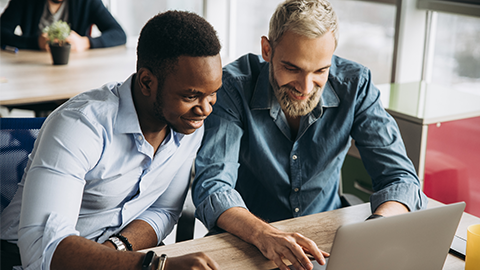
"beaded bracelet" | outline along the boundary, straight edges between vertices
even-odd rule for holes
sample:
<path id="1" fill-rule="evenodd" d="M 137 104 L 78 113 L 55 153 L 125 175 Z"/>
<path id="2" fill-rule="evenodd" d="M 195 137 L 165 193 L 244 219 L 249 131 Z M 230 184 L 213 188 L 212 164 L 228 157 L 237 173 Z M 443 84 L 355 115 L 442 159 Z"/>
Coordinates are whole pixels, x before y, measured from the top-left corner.
<path id="1" fill-rule="evenodd" d="M 132 251 L 133 249 L 132 245 L 131 244 L 126 237 L 122 235 L 119 233 L 112 236 L 119 238 L 117 239 L 119 239 L 123 242 L 125 246 L 128 251 Z"/>

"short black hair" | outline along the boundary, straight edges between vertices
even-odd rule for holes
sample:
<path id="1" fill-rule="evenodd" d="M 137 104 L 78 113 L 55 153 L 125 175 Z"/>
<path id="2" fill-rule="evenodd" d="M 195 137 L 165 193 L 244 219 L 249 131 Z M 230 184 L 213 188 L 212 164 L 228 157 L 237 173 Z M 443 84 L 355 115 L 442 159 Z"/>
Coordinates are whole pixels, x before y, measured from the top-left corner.
<path id="1" fill-rule="evenodd" d="M 137 47 L 137 72 L 141 68 L 148 68 L 159 80 L 162 85 L 166 75 L 174 69 L 179 56 L 203 57 L 212 56 L 219 54 L 221 46 L 214 28 L 203 18 L 195 13 L 184 11 L 168 11 L 158 14 L 149 20 L 143 28 L 140 34 Z"/>

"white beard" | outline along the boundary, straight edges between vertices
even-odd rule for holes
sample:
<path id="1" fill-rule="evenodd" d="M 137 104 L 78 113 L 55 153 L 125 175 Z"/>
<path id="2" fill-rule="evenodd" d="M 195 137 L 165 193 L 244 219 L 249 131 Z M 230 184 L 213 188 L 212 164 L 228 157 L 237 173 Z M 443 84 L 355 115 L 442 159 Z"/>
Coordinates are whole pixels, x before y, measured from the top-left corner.
<path id="1" fill-rule="evenodd" d="M 316 85 L 314 85 L 314 89 L 307 100 L 294 100 L 289 97 L 288 92 L 290 91 L 299 93 L 295 88 L 287 85 L 280 87 L 274 76 L 273 64 L 270 64 L 269 71 L 269 79 L 273 89 L 276 97 L 284 113 L 289 116 L 294 117 L 302 116 L 306 115 L 312 111 L 318 104 L 320 100 L 321 96 L 323 92 L 323 88 Z"/>

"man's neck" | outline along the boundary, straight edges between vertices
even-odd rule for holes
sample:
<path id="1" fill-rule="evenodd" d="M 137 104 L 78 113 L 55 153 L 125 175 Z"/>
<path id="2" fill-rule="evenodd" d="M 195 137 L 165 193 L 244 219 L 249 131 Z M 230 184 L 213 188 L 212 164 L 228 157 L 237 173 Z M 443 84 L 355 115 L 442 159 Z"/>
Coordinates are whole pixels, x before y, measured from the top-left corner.
<path id="1" fill-rule="evenodd" d="M 290 116 L 287 114 L 285 114 L 285 116 L 289 125 L 291 132 L 292 140 L 295 140 L 297 136 L 299 130 L 300 124 L 301 116 L 295 116 L 297 117 Z"/>
<path id="2" fill-rule="evenodd" d="M 144 97 L 141 95 L 137 79 L 137 74 L 132 79 L 131 87 L 132 97 L 135 109 L 136 110 L 140 127 L 145 138 L 154 148 L 154 154 L 157 150 L 170 131 L 170 129 L 167 124 L 161 125 L 155 121 L 150 114 L 146 111 L 143 99 Z"/>

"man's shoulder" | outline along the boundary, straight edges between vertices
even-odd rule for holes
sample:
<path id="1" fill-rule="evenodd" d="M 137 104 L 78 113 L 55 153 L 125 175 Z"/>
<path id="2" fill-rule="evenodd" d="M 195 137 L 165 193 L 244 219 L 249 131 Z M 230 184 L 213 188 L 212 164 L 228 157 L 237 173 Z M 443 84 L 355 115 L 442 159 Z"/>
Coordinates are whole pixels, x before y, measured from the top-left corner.
<path id="1" fill-rule="evenodd" d="M 113 82 L 109 82 L 98 88 L 87 91 L 77 95 L 69 100 L 72 105 L 77 103 L 90 102 L 94 107 L 97 103 L 101 103 L 105 105 L 113 104 L 118 103 L 119 97 L 117 91 L 118 87 L 123 83 Z"/>
<path id="2" fill-rule="evenodd" d="M 263 67 L 269 64 L 264 61 L 260 55 L 251 54 L 251 53 L 242 56 L 236 60 L 227 65 L 223 68 L 223 72 L 224 80 L 239 78 L 256 78 L 260 72 Z"/>
<path id="3" fill-rule="evenodd" d="M 268 62 L 264 61 L 260 55 L 250 54 L 246 54 L 235 61 L 225 66 L 223 70 L 223 77 L 222 79 L 223 85 L 221 94 L 233 95 L 234 96 L 239 95 L 243 98 L 249 100 L 256 88 L 262 88 L 266 83 L 268 86 Z"/>
<path id="4" fill-rule="evenodd" d="M 333 54 L 332 60 L 332 64 L 330 68 L 329 80 L 333 80 L 342 83 L 348 82 L 356 80 L 368 79 L 370 72 L 368 68 L 356 62 L 334 55 Z"/>
<path id="5" fill-rule="evenodd" d="M 110 119 L 116 116 L 119 106 L 120 99 L 116 90 L 120 85 L 120 83 L 111 82 L 106 84 L 99 88 L 87 91 L 77 95 L 69 100 L 57 109 L 56 113 L 75 113 L 83 116 L 91 120 L 103 122 L 101 119 Z"/>

